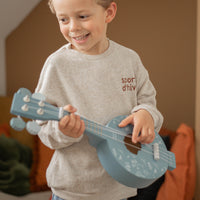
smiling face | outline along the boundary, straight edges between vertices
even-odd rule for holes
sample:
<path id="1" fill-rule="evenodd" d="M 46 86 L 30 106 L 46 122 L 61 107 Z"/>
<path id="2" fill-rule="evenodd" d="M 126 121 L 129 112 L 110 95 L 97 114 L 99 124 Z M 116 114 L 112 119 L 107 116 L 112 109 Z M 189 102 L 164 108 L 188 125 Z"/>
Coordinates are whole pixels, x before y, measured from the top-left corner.
<path id="1" fill-rule="evenodd" d="M 107 9 L 104 8 L 98 4 L 97 4 L 95 0 L 53 0 L 53 5 L 57 18 L 59 22 L 61 32 L 67 41 L 71 43 L 72 48 L 82 53 L 94 55 L 103 53 L 108 47 L 108 41 L 106 36 L 107 26 L 108 23 L 111 22 L 115 15 L 116 11 L 116 5 L 113 1 Z"/>

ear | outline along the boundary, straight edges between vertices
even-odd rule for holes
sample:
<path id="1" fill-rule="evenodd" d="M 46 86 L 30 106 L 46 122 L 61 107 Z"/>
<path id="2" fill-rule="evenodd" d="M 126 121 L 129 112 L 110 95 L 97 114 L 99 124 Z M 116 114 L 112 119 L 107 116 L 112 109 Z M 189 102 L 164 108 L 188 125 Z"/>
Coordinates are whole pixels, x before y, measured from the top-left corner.
<path id="1" fill-rule="evenodd" d="M 107 14 L 106 17 L 106 21 L 104 22 L 109 23 L 114 19 L 114 18 L 116 14 L 117 10 L 117 6 L 115 2 L 111 2 L 110 6 L 106 9 Z"/>

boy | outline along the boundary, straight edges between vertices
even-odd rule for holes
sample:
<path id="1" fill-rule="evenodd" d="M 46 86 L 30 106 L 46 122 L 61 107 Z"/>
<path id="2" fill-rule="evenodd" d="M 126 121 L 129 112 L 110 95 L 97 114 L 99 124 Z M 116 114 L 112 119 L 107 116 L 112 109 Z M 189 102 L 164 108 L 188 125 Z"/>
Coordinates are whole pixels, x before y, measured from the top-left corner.
<path id="1" fill-rule="evenodd" d="M 117 182 L 108 175 L 99 162 L 95 148 L 89 145 L 87 135 L 83 134 L 86 126 L 79 116 L 80 115 L 104 125 L 113 118 L 119 115 L 130 115 L 119 124 L 120 127 L 124 127 L 129 124 L 134 124 L 134 129 L 132 135 L 132 139 L 133 143 L 139 142 L 144 143 L 151 143 L 155 138 L 154 127 L 158 132 L 162 124 L 162 116 L 156 108 L 155 90 L 149 79 L 148 74 L 141 62 L 139 57 L 135 52 L 116 43 L 108 39 L 106 36 L 107 25 L 114 19 L 117 8 L 116 3 L 111 0 L 50 0 L 49 4 L 52 11 L 56 16 L 58 20 L 61 32 L 65 38 L 69 43 L 58 50 L 48 58 L 42 70 L 36 91 L 45 95 L 48 102 L 57 106 L 62 107 L 71 113 L 70 115 L 62 118 L 60 122 L 50 121 L 43 125 L 41 130 L 39 136 L 43 143 L 49 147 L 56 150 L 47 171 L 47 181 L 53 192 L 53 199 L 78 200 L 118 200 L 136 195 L 136 188 L 129 188 Z M 74 114 L 78 109 L 78 115 Z"/>

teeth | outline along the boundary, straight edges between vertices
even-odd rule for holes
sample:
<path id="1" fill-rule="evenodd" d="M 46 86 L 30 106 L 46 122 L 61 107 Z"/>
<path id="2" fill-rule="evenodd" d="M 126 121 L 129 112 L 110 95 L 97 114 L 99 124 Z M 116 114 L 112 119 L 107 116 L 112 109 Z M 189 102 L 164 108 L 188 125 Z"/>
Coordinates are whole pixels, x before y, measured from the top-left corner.
<path id="1" fill-rule="evenodd" d="M 88 36 L 89 32 L 88 32 L 82 31 L 84 32 L 76 32 L 78 33 L 73 32 L 69 32 L 69 36 L 75 39 L 76 40 L 81 41 L 79 40 L 83 40 Z"/>
<path id="2" fill-rule="evenodd" d="M 84 36 L 74 37 L 76 40 L 82 40 L 86 38 L 88 36 L 86 35 L 82 35 Z"/>
<path id="3" fill-rule="evenodd" d="M 74 38 L 77 40 L 81 40 L 85 38 L 85 36 L 82 36 Z"/>

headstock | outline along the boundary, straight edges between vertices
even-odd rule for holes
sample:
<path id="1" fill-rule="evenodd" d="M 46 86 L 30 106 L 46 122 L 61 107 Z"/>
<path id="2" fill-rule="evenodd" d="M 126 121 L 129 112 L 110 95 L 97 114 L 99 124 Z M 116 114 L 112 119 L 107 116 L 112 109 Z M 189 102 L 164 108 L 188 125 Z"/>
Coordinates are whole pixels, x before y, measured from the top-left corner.
<path id="1" fill-rule="evenodd" d="M 32 94 L 28 89 L 22 88 L 21 87 L 14 95 L 11 107 L 11 113 L 18 116 L 19 117 L 13 118 L 11 119 L 10 124 L 13 128 L 20 131 L 21 130 L 26 127 L 27 130 L 32 134 L 37 134 L 40 129 L 40 127 L 37 123 L 33 121 L 26 124 L 21 118 L 22 117 L 35 120 L 45 120 L 43 121 L 52 120 L 59 120 L 65 115 L 69 114 L 68 112 L 63 110 L 63 108 L 59 108 L 52 105 L 46 102 L 45 103 L 45 98 L 42 94 L 38 93 L 36 93 Z"/>
<path id="2" fill-rule="evenodd" d="M 42 108 L 38 105 L 39 106 L 34 105 L 35 100 L 37 103 L 40 102 L 40 105 L 44 105 L 44 103 L 45 97 L 42 95 L 38 93 L 36 93 L 32 94 L 29 90 L 25 88 L 21 88 L 15 93 L 12 104 L 11 109 L 11 113 L 17 115 L 17 117 L 12 118 L 10 122 L 11 127 L 16 130 L 19 131 L 23 130 L 26 126 L 26 128 L 30 134 L 36 135 L 40 130 L 40 126 L 34 121 L 28 121 L 26 124 L 20 116 L 25 117 L 33 119 L 37 119 L 37 117 L 31 115 L 30 109 L 31 103 L 34 108 L 38 109 Z"/>

